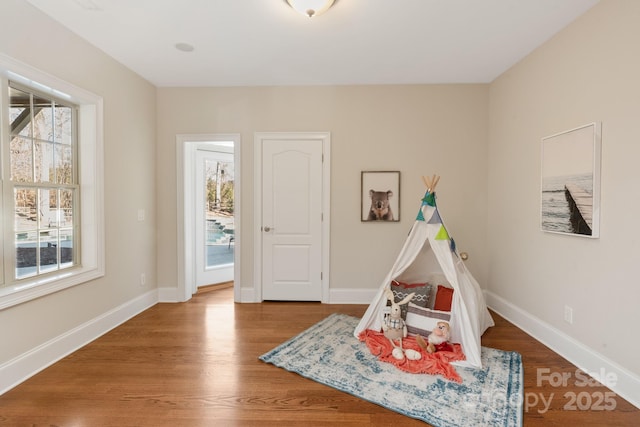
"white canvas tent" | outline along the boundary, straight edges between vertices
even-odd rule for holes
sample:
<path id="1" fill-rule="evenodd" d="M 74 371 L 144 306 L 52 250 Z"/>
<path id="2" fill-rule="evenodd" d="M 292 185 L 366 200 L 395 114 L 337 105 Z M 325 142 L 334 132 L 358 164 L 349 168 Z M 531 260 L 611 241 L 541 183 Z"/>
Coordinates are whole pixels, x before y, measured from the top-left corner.
<path id="1" fill-rule="evenodd" d="M 384 291 L 393 280 L 409 283 L 427 282 L 440 275 L 445 277 L 453 291 L 450 322 L 452 342 L 461 344 L 466 361 L 455 362 L 456 365 L 481 368 L 481 336 L 487 328 L 494 325 L 478 283 L 467 269 L 445 227 L 438 211 L 434 190 L 439 178 L 435 176 L 430 179 L 423 177 L 427 189 L 419 213 L 403 247 L 391 269 L 383 281 L 375 297 L 354 331 L 356 338 L 364 330 L 369 329 L 380 331 L 382 327 L 384 309 L 387 303 Z"/>

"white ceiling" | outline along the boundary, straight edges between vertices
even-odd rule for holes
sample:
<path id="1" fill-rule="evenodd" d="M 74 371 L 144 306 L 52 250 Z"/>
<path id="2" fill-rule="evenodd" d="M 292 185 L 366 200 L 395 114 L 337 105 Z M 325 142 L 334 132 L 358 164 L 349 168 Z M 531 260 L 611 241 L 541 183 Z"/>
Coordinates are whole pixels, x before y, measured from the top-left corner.
<path id="1" fill-rule="evenodd" d="M 157 86 L 343 85 L 354 84 L 489 83 L 595 4 L 599 0 L 338 0 L 328 12 L 311 20 L 293 11 L 284 0 L 27 0 L 27 1 Z M 195 47 L 191 53 L 175 49 L 176 43 L 186 43 Z"/>

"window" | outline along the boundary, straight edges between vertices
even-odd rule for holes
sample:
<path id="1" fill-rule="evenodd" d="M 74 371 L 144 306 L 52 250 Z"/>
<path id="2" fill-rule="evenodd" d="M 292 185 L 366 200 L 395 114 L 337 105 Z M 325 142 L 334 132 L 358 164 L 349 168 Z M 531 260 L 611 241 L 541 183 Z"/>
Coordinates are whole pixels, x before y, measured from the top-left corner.
<path id="1" fill-rule="evenodd" d="M 12 239 L 6 239 L 13 245 L 14 259 L 14 268 L 8 269 L 5 261 L 5 269 L 16 272 L 10 279 L 18 280 L 42 275 L 73 267 L 79 263 L 76 255 L 79 242 L 75 230 L 81 215 L 75 207 L 78 203 L 78 189 L 75 162 L 77 149 L 75 124 L 77 107 L 9 81 L 8 86 L 9 122 L 9 151 L 10 175 L 6 183 L 5 190 L 12 195 L 12 208 L 14 215 Z"/>
<path id="2" fill-rule="evenodd" d="M 2 174 L 2 195 L 0 206 L 4 220 L 0 229 L 2 260 L 0 267 L 0 309 L 10 306 L 99 277 L 104 275 L 102 191 L 102 99 L 92 94 L 0 54 L 0 111 Z"/>

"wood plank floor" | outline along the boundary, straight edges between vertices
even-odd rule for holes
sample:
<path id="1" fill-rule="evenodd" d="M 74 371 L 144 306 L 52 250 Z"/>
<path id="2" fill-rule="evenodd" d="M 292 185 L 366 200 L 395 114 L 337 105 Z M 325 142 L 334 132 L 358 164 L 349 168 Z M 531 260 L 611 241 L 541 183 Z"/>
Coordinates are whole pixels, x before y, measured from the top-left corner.
<path id="1" fill-rule="evenodd" d="M 158 304 L 16 387 L 0 397 L 0 426 L 155 426 L 328 426 L 425 426 L 421 423 L 260 361 L 259 356 L 332 313 L 337 312 L 361 317 L 366 305 L 324 305 L 317 303 L 290 303 L 234 304 L 232 287 L 198 294 L 189 302 L 178 304 Z M 640 411 L 602 386 L 580 386 L 580 375 L 574 366 L 494 313 L 496 325 L 483 335 L 483 345 L 501 349 L 518 351 L 523 355 L 526 402 L 524 426 L 640 426 Z M 555 388 L 547 381 L 539 381 L 540 370 L 544 370 L 553 379 L 564 374 L 569 379 Z"/>

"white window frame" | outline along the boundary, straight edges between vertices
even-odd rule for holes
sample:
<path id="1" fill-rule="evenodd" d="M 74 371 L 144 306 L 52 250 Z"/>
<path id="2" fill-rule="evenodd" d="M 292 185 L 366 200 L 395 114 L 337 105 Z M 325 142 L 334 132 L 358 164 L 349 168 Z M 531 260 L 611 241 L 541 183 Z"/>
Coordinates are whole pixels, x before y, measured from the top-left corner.
<path id="1" fill-rule="evenodd" d="M 49 93 L 58 98 L 67 99 L 78 106 L 77 149 L 80 190 L 80 265 L 54 273 L 13 282 L 0 284 L 0 310 L 104 276 L 105 272 L 104 229 L 103 107 L 103 99 L 99 96 L 0 53 L 0 84 L 2 92 L 2 110 L 0 116 L 2 145 L 9 143 L 8 127 L 5 123 L 8 117 L 7 82 L 11 80 L 41 92 Z M 12 206 L 7 206 L 7 198 L 5 194 L 0 204 L 5 222 L 13 220 Z M 4 224 L 0 234 L 4 238 L 10 238 Z M 2 179 L 9 179 L 10 171 L 2 170 Z"/>

